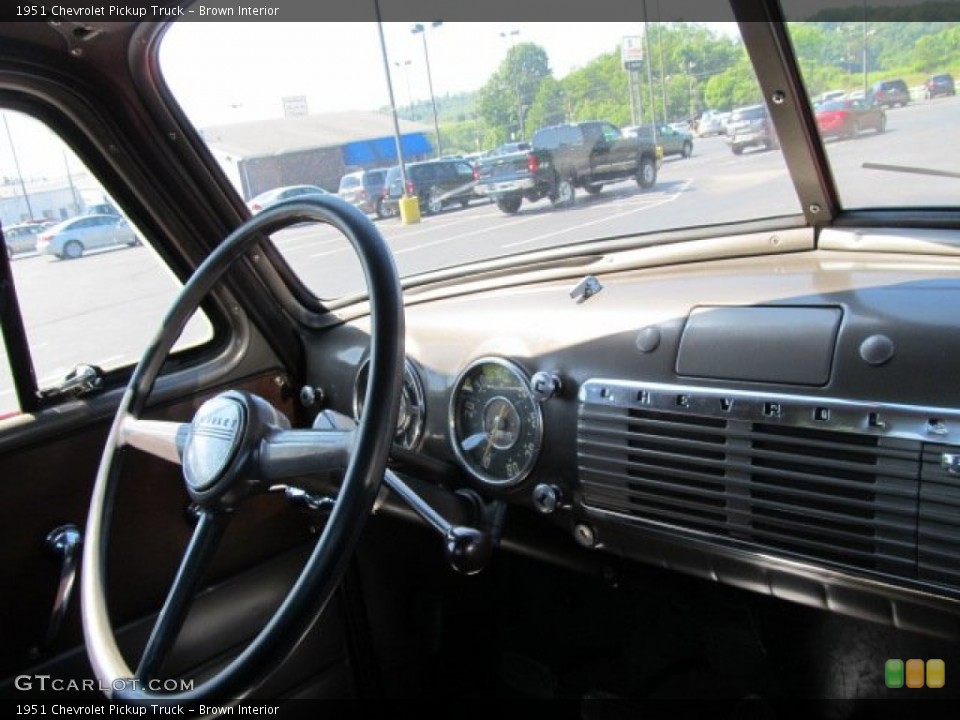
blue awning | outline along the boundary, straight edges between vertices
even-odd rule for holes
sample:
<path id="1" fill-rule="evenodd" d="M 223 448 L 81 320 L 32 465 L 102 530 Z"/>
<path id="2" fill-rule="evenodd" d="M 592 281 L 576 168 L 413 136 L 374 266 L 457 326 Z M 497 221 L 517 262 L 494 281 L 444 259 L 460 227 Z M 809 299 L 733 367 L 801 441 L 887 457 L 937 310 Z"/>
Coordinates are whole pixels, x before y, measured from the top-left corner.
<path id="1" fill-rule="evenodd" d="M 345 165 L 366 167 L 395 165 L 398 163 L 394 136 L 385 137 L 348 143 L 343 146 L 343 157 Z M 429 155 L 434 150 L 424 133 L 411 133 L 401 136 L 402 151 L 406 159 L 422 155 Z"/>

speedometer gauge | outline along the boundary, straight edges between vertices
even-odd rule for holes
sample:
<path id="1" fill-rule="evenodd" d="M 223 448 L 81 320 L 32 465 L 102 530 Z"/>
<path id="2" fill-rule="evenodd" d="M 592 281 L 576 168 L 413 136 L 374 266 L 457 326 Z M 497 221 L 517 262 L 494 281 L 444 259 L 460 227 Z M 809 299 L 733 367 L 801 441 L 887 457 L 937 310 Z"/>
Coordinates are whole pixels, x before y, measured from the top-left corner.
<path id="1" fill-rule="evenodd" d="M 515 485 L 527 477 L 537 461 L 542 441 L 542 412 L 531 391 L 529 379 L 521 368 L 512 362 L 498 358 L 484 358 L 473 363 L 462 372 L 453 389 L 450 406 L 450 428 L 453 450 L 468 471 L 480 481 L 501 486 Z"/>

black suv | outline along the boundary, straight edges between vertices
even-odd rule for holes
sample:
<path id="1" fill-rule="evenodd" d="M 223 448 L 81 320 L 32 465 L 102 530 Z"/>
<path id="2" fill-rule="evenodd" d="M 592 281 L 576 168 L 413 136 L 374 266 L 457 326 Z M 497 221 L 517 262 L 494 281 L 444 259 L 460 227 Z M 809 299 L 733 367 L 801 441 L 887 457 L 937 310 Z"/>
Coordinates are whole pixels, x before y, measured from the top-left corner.
<path id="1" fill-rule="evenodd" d="M 337 195 L 367 214 L 376 214 L 380 219 L 389 215 L 383 205 L 383 191 L 388 170 L 385 168 L 364 170 L 354 172 L 344 175 L 341 179 Z"/>
<path id="2" fill-rule="evenodd" d="M 951 96 L 955 95 L 955 86 L 953 77 L 948 73 L 941 73 L 930 76 L 924 86 L 925 99 L 931 99 L 938 96 Z"/>
<path id="3" fill-rule="evenodd" d="M 876 82 L 869 90 L 866 97 L 868 104 L 874 104 L 891 108 L 898 105 L 902 106 L 906 106 L 910 99 L 909 89 L 904 81 L 899 79 Z"/>
<path id="4" fill-rule="evenodd" d="M 474 192 L 475 179 L 473 166 L 461 159 L 443 159 L 406 164 L 407 185 L 406 195 L 417 195 L 421 211 L 425 214 L 439 213 L 444 207 L 455 204 L 466 207 L 470 200 L 479 198 Z M 399 200 L 404 194 L 404 190 L 399 166 L 395 166 L 387 172 L 382 206 L 387 214 L 396 214 Z"/>

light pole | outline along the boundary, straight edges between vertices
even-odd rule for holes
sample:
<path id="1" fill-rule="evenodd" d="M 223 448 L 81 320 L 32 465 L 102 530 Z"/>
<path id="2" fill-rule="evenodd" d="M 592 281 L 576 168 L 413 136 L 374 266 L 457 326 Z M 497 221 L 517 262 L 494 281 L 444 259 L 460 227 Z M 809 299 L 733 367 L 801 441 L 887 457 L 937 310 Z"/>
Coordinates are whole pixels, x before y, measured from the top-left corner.
<path id="1" fill-rule="evenodd" d="M 693 61 L 688 61 L 688 118 L 692 118 L 695 114 L 693 89 L 694 77 L 693 71 L 696 67 L 696 63 Z"/>
<path id="2" fill-rule="evenodd" d="M 874 35 L 874 30 L 872 29 L 868 30 L 868 26 L 865 13 L 863 24 L 862 49 L 862 64 L 863 86 L 864 98 L 867 98 L 868 84 L 868 37 Z"/>
<path id="3" fill-rule="evenodd" d="M 404 74 L 408 96 L 408 104 L 412 120 L 413 113 L 412 96 L 409 75 L 409 68 L 412 64 L 412 60 L 405 60 L 403 61 L 393 61 L 393 65 L 403 70 Z"/>
<path id="4" fill-rule="evenodd" d="M 514 73 L 514 86 L 517 102 L 517 109 L 518 129 L 519 135 L 516 140 L 522 140 L 524 135 L 524 117 L 520 87 L 520 71 Z M 510 50 L 514 47 L 516 38 L 521 32 L 516 29 L 499 33 L 500 37 L 510 42 Z"/>
<path id="5" fill-rule="evenodd" d="M 18 178 L 23 198 L 26 205 L 30 221 L 34 220 L 34 216 L 29 195 L 23 177 L 14 143 L 12 137 L 6 113 L 2 113 L 3 122 L 5 129 L 14 165 Z"/>
<path id="6" fill-rule="evenodd" d="M 432 81 L 425 28 L 424 24 L 416 23 L 411 28 L 411 34 L 421 34 L 423 40 L 423 44 L 427 74 L 437 140 L 437 157 L 442 157 L 442 143 L 439 128 L 438 117 Z M 442 25 L 442 21 L 432 21 L 431 27 L 436 28 Z"/>

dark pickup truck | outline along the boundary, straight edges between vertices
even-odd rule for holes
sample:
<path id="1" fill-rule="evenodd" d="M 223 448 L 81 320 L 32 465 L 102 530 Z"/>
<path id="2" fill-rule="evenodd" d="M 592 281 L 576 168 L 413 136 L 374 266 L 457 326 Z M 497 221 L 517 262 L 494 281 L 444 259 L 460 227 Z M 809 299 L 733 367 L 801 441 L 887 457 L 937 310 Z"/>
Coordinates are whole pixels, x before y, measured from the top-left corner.
<path id="1" fill-rule="evenodd" d="M 537 131 L 532 138 L 532 150 L 482 158 L 477 162 L 475 193 L 493 198 L 502 212 L 513 214 L 518 211 L 524 198 L 532 202 L 547 197 L 556 207 L 573 204 L 577 187 L 591 194 L 599 193 L 605 183 L 633 177 L 642 189 L 655 185 L 662 154 L 651 142 L 633 137 L 624 137 L 619 128 L 606 121 L 591 121 L 545 127 Z"/>

